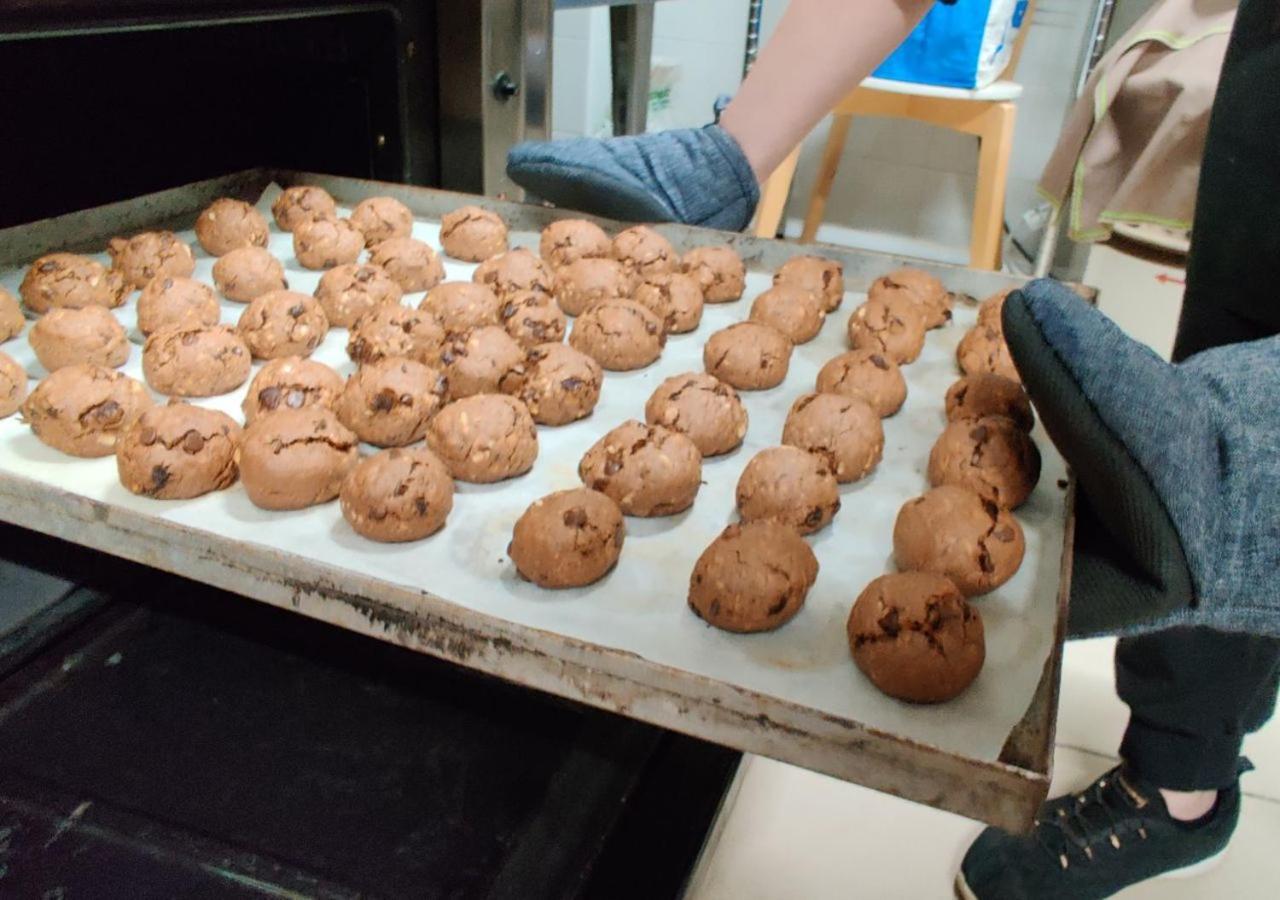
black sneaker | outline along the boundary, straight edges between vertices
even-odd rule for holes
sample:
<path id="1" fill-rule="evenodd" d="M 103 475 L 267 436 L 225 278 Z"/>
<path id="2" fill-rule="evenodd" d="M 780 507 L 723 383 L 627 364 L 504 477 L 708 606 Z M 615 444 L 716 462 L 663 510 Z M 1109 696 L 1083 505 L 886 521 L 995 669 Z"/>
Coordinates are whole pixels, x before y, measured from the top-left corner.
<path id="1" fill-rule="evenodd" d="M 1084 791 L 1046 802 L 1031 834 L 1018 837 L 996 828 L 987 828 L 968 849 L 956 879 L 956 894 L 964 900 L 1102 900 L 1133 884 L 1161 875 L 1188 875 L 1223 852 L 1236 825 L 1240 806 L 1239 784 L 1221 791 L 1212 811 L 1196 822 L 1180 822 L 1170 817 L 1160 792 L 1118 767 L 1102 776 Z"/>

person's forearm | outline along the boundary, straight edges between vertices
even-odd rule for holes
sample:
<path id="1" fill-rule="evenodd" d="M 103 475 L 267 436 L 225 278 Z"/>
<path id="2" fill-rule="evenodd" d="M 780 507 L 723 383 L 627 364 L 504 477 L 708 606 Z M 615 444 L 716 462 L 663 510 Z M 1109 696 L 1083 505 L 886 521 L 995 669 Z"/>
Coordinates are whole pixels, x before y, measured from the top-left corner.
<path id="1" fill-rule="evenodd" d="M 931 6 L 933 0 L 792 0 L 774 32 L 735 97 L 720 117 L 720 125 L 738 141 L 758 180 L 763 181 L 836 103 L 863 79 L 903 40 Z"/>

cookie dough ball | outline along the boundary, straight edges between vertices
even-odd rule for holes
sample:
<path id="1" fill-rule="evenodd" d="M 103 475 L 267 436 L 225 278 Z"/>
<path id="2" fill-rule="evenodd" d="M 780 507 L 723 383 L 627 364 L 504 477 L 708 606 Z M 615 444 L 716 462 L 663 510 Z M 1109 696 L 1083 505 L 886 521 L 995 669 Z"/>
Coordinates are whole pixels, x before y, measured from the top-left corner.
<path id="1" fill-rule="evenodd" d="M 260 416 L 282 409 L 300 409 L 307 406 L 316 405 L 332 409 L 344 386 L 343 380 L 333 369 L 319 362 L 294 356 L 272 360 L 265 364 L 251 382 L 241 405 L 246 424 L 251 424 Z"/>
<path id="2" fill-rule="evenodd" d="M 238 479 L 236 453 L 242 434 L 240 426 L 224 413 L 183 403 L 148 408 L 122 435 L 116 449 L 117 468 L 120 483 L 132 493 L 157 499 L 189 499 L 229 487 Z"/>
<path id="3" fill-rule="evenodd" d="M 692 505 L 701 485 L 702 457 L 695 444 L 684 435 L 660 426 L 628 420 L 606 434 L 586 452 L 579 464 L 579 476 L 585 485 L 612 498 L 626 515 L 653 517 L 673 515 L 687 509 Z"/>
<path id="4" fill-rule="evenodd" d="M 42 366 L 50 372 L 69 365 L 85 363 L 112 368 L 123 366 L 130 354 L 130 347 L 124 328 L 111 312 L 102 307 L 92 306 L 79 309 L 60 308 L 52 310 L 34 324 L 28 338 L 31 346 Z"/>
<path id="5" fill-rule="evenodd" d="M 837 481 L 826 460 L 792 445 L 763 449 L 747 464 L 738 482 L 736 492 L 737 508 L 743 521 L 771 521 L 794 528 L 801 534 L 813 533 L 827 526 L 841 507 Z"/>
<path id="6" fill-rule="evenodd" d="M 991 415 L 1003 416 L 1012 420 L 1022 430 L 1029 432 L 1033 429 L 1035 420 L 1029 398 L 1019 383 L 1002 376 L 983 372 L 962 377 L 949 388 L 945 400 L 945 407 L 948 420 L 975 419 Z"/>
<path id="7" fill-rule="evenodd" d="M 553 222 L 543 229 L 540 239 L 539 252 L 542 259 L 553 268 L 558 268 L 583 258 L 608 258 L 612 252 L 612 242 L 604 230 L 592 222 L 579 219 L 566 219 Z"/>
<path id="8" fill-rule="evenodd" d="M 506 252 L 508 248 L 508 231 L 506 223 L 497 213 L 472 205 L 467 205 L 444 215 L 441 220 L 440 239 L 445 253 L 453 258 L 469 262 L 482 262 L 493 256 Z"/>
<path id="9" fill-rule="evenodd" d="M 0 420 L 7 417 L 18 411 L 27 397 L 28 376 L 24 369 L 11 357 L 7 354 L 0 352 Z"/>
<path id="10" fill-rule="evenodd" d="M 388 357 L 405 357 L 432 366 L 438 366 L 446 338 L 445 330 L 431 313 L 404 307 L 397 304 L 384 304 L 362 316 L 352 328 L 346 349 L 349 357 L 360 366 Z"/>
<path id="11" fill-rule="evenodd" d="M 434 314 L 448 334 L 460 333 L 476 328 L 501 323 L 502 304 L 497 295 L 487 286 L 471 282 L 445 282 L 431 289 L 421 303 L 419 308 Z"/>
<path id="12" fill-rule="evenodd" d="M 631 301 L 617 300 L 599 303 L 578 317 L 570 334 L 569 343 L 577 349 L 591 356 L 606 369 L 613 371 L 627 371 L 648 366 L 659 357 L 665 344 L 666 337 L 662 322 L 647 308 Z"/>
<path id="13" fill-rule="evenodd" d="M 799 612 L 818 574 L 818 562 L 812 550 L 794 528 L 770 520 L 729 526 L 710 544 L 696 562 L 691 578 L 688 602 L 693 612 L 713 626 L 732 632 L 748 633 L 773 630 L 786 623 Z"/>
<path id="14" fill-rule="evenodd" d="M 664 322 L 668 333 L 682 334 L 696 330 L 702 318 L 704 303 L 701 287 L 695 279 L 688 275 L 673 272 L 651 275 L 642 280 L 636 288 L 632 300 L 648 308 Z"/>
<path id="15" fill-rule="evenodd" d="M 314 270 L 330 269 L 340 265 L 347 265 L 355 262 L 364 248 L 365 243 L 364 234 L 348 219 L 329 217 L 321 217 L 299 223 L 293 232 L 293 245 L 295 257 L 303 267 Z"/>
<path id="16" fill-rule="evenodd" d="M 793 344 L 805 343 L 816 337 L 824 323 L 826 314 L 818 295 L 802 288 L 784 283 L 775 286 L 757 296 L 752 305 L 750 316 L 751 321 L 770 326 L 787 337 Z"/>
<path id="17" fill-rule="evenodd" d="M 551 294 L 554 286 L 554 276 L 552 270 L 530 250 L 519 248 L 489 258 L 478 266 L 473 274 L 473 282 L 489 287 L 500 299 L 519 291 L 538 291 Z"/>
<path id="18" fill-rule="evenodd" d="M 1021 379 L 1004 338 L 1002 329 L 991 325 L 977 324 L 962 337 L 957 349 L 957 362 L 962 374 L 969 375 L 984 373 L 996 374 L 1021 385 Z"/>
<path id="19" fill-rule="evenodd" d="M 412 233 L 413 214 L 405 204 L 393 198 L 384 196 L 368 198 L 358 203 L 351 212 L 351 220 L 364 236 L 367 247 L 371 248 L 384 241 L 394 238 L 410 237 Z"/>
<path id="20" fill-rule="evenodd" d="M 284 232 L 293 232 L 300 224 L 319 217 L 336 217 L 337 209 L 334 199 L 328 192 L 321 188 L 309 186 L 297 186 L 284 189 L 272 204 L 272 213 L 278 227 Z"/>
<path id="21" fill-rule="evenodd" d="M 953 485 L 941 485 L 906 503 L 899 511 L 893 531 L 894 557 L 900 570 L 933 572 L 948 577 L 966 597 L 988 593 L 1006 583 L 1020 567 L 1025 551 L 1025 540 L 1021 526 L 1011 513 L 965 488 Z"/>
<path id="22" fill-rule="evenodd" d="M 358 438 L 340 423 L 333 412 L 322 406 L 313 405 L 297 409 L 285 408 L 259 418 L 245 429 L 237 457 L 242 483 L 253 505 L 266 510 L 294 510 L 328 502 L 337 497 L 344 479 L 359 460 Z"/>
<path id="23" fill-rule="evenodd" d="M 192 324 L 163 327 L 148 337 L 143 349 L 142 366 L 147 383 L 156 391 L 167 396 L 192 397 L 209 397 L 227 393 L 243 385 L 250 375 L 251 356 L 248 346 L 236 331 L 226 326 L 203 327 Z"/>
<path id="24" fill-rule="evenodd" d="M 786 378 L 793 345 L 784 335 L 769 326 L 754 322 L 741 322 L 721 330 L 712 335 L 704 346 L 704 365 L 709 373 L 740 390 L 759 390 L 775 387 Z"/>
<path id="25" fill-rule="evenodd" d="M 41 381 L 21 406 L 22 416 L 38 439 L 54 449 L 73 456 L 89 458 L 110 456 L 115 453 L 119 436 L 153 403 L 143 384 L 113 369 L 85 364 L 62 367 Z"/>
<path id="26" fill-rule="evenodd" d="M 792 406 L 784 425 L 782 442 L 819 455 L 826 461 L 840 483 L 854 483 L 869 474 L 881 461 L 884 445 L 884 434 L 880 419 L 874 409 L 862 399 L 827 393 L 814 393 L 801 396 Z"/>
<path id="27" fill-rule="evenodd" d="M 1005 289 L 994 294 L 985 299 L 978 307 L 978 322 L 1002 329 L 1002 315 L 1004 304 L 1013 289 Z"/>
<path id="28" fill-rule="evenodd" d="M 256 247 L 242 247 L 230 251 L 215 262 L 212 271 L 214 283 L 223 296 L 232 301 L 247 303 L 268 292 L 287 289 L 288 283 L 285 277 L 283 265 L 265 249 Z"/>
<path id="29" fill-rule="evenodd" d="M 951 317 L 951 309 L 954 299 L 937 277 L 917 269 L 904 268 L 880 277 L 868 289 L 868 300 L 901 292 L 912 298 L 921 306 L 927 328 L 937 328 L 947 323 Z"/>
<path id="30" fill-rule="evenodd" d="M 140 233 L 131 238 L 113 238 L 108 244 L 108 252 L 112 260 L 112 267 L 121 273 L 128 287 L 138 289 L 145 287 L 153 278 L 175 276 L 188 277 L 192 275 L 195 266 L 193 253 L 190 246 L 181 240 L 172 231 L 152 231 Z"/>
<path id="31" fill-rule="evenodd" d="M 852 348 L 871 350 L 885 355 L 901 365 L 915 361 L 923 350 L 927 328 L 921 307 L 902 294 L 882 296 L 868 300 L 855 310 L 848 323 L 848 337 Z"/>
<path id="32" fill-rule="evenodd" d="M 416 442 L 424 438 L 430 418 L 444 405 L 449 384 L 440 372 L 419 362 L 402 358 L 385 358 L 364 366 L 348 379 L 333 408 L 342 424 L 352 430 L 362 441 L 380 447 L 402 447 Z"/>
<path id="33" fill-rule="evenodd" d="M 555 492 L 536 501 L 516 521 L 508 553 L 522 577 L 544 588 L 582 587 L 597 581 L 614 568 L 620 555 L 625 534 L 624 520 L 617 504 L 604 494 L 583 488 Z"/>
<path id="34" fill-rule="evenodd" d="M 111 308 L 120 306 L 124 301 L 128 289 L 121 271 L 107 268 L 92 258 L 69 253 L 53 253 L 38 258 L 29 268 L 19 288 L 20 295 L 27 308 L 40 315 L 53 308 L 81 308 L 93 305 Z"/>
<path id="35" fill-rule="evenodd" d="M 485 326 L 450 338 L 441 355 L 443 372 L 448 380 L 449 394 L 454 399 L 487 393 L 515 393 L 521 387 L 525 374 L 525 350 L 503 328 L 496 326 Z"/>
<path id="36" fill-rule="evenodd" d="M 239 247 L 250 246 L 265 248 L 268 244 L 269 230 L 267 222 L 260 212 L 247 202 L 231 198 L 219 198 L 199 214 L 194 227 L 195 235 L 201 247 L 212 256 L 219 257 Z"/>
<path id="37" fill-rule="evenodd" d="M 371 264 L 359 264 L 351 263 L 330 269 L 321 278 L 314 295 L 324 312 L 331 327 L 351 328 L 365 314 L 384 304 L 398 304 L 402 296 L 402 290 L 397 282 L 381 267 Z"/>
<path id="38" fill-rule="evenodd" d="M 820 393 L 829 393 L 858 398 L 868 403 L 882 418 L 892 416 L 902 407 L 907 395 L 907 385 L 899 366 L 884 354 L 871 350 L 853 350 L 833 358 L 824 365 L 817 376 L 815 389 Z"/>
<path id="39" fill-rule="evenodd" d="M 16 297 L 0 286 L 0 342 L 5 342 L 19 335 L 25 326 L 25 318 Z"/>
<path id="40" fill-rule="evenodd" d="M 220 305 L 213 289 L 207 285 L 190 278 L 180 277 L 155 278 L 141 291 L 136 308 L 138 329 L 144 335 L 149 335 L 160 328 L 171 325 L 186 325 L 211 326 L 219 323 L 221 312 Z"/>
<path id="41" fill-rule="evenodd" d="M 386 449 L 359 462 L 342 482 L 339 498 L 343 516 L 357 534 L 372 540 L 386 542 L 404 542 L 420 540 L 434 534 L 444 526 L 453 506 L 454 485 L 446 466 L 426 447 Z"/>
<path id="42" fill-rule="evenodd" d="M 941 703 L 960 695 L 980 673 L 985 657 L 984 629 L 980 616 L 946 577 L 924 572 L 905 572 L 881 576 L 870 583 L 857 598 L 846 625 L 849 644 L 856 665 L 882 692 L 897 699 L 918 703 Z"/>
<path id="43" fill-rule="evenodd" d="M 1039 480 L 1041 460 L 1037 447 L 1030 437 L 1011 420 L 1002 416 L 988 416 L 977 420 L 959 420 L 950 423 L 935 443 L 929 458 L 928 474 L 931 485 L 951 484 L 969 488 L 983 498 L 1007 509 L 1015 509 L 1027 500 Z"/>
<path id="44" fill-rule="evenodd" d="M 534 420 L 539 424 L 553 426 L 564 425 L 590 415 L 599 401 L 604 371 L 594 359 L 562 343 L 547 343 L 531 348 L 526 357 L 524 381 L 517 396 L 527 407 Z"/>
<path id="45" fill-rule="evenodd" d="M 684 255 L 681 262 L 681 270 L 695 279 L 702 290 L 705 302 L 714 303 L 739 300 L 745 288 L 745 266 L 740 256 L 728 246 L 695 247 Z"/>
<path id="46" fill-rule="evenodd" d="M 436 253 L 428 244 L 410 237 L 398 237 L 389 239 L 374 246 L 370 251 L 369 261 L 383 268 L 400 286 L 405 293 L 428 291 L 444 280 L 444 270 L 442 262 Z"/>
<path id="47" fill-rule="evenodd" d="M 845 290 L 842 265 L 836 261 L 812 255 L 802 255 L 790 258 L 775 273 L 773 280 L 774 285 L 791 285 L 815 294 L 826 312 L 836 311 L 842 303 Z"/>
<path id="48" fill-rule="evenodd" d="M 704 457 L 720 455 L 735 450 L 742 442 L 748 430 L 748 414 L 737 393 L 731 386 L 706 373 L 687 373 L 666 378 L 645 403 L 646 421 L 683 433 L 692 440 Z"/>
<path id="49" fill-rule="evenodd" d="M 609 300 L 630 299 L 635 289 L 634 277 L 624 265 L 616 260 L 596 258 L 583 258 L 559 268 L 555 275 L 554 296 L 565 313 L 577 317 L 597 303 Z"/>
<path id="50" fill-rule="evenodd" d="M 255 298 L 240 316 L 237 329 L 256 359 L 273 359 L 288 356 L 308 356 L 320 345 L 328 331 L 328 321 L 318 302 L 312 296 L 290 291 L 273 291 Z"/>
<path id="51" fill-rule="evenodd" d="M 538 453 L 537 430 L 528 409 L 519 400 L 504 394 L 479 394 L 449 403 L 432 420 L 427 431 L 427 443 L 446 465 L 454 478 L 470 483 L 493 483 L 524 474 L 531 469 Z"/>
<path id="52" fill-rule="evenodd" d="M 636 225 L 622 231 L 612 241 L 611 256 L 625 265 L 632 274 L 641 278 L 660 273 L 676 271 L 679 263 L 679 255 L 669 240 L 648 225 Z"/>
<path id="53" fill-rule="evenodd" d="M 502 304 L 501 315 L 503 326 L 511 337 L 526 349 L 544 343 L 563 341 L 567 328 L 567 318 L 553 297 L 539 292 L 529 291 L 512 294 Z"/>

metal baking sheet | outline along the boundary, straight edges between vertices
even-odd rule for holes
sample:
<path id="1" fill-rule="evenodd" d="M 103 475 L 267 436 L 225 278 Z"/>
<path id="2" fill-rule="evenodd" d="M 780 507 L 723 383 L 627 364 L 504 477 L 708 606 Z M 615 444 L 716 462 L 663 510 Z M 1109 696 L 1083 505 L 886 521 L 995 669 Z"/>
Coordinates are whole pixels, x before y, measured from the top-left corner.
<path id="1" fill-rule="evenodd" d="M 132 496 L 116 480 L 114 460 L 75 460 L 44 447 L 15 416 L 0 422 L 0 515 L 10 520 L 189 575 L 564 695 L 1002 824 L 1023 826 L 1046 786 L 1061 627 L 1069 499 L 1063 462 L 1041 431 L 1035 435 L 1045 461 L 1040 486 L 1017 515 L 1027 533 L 1027 559 L 1011 583 L 977 602 L 987 626 L 987 664 L 974 686 L 954 702 L 932 708 L 903 704 L 881 695 L 855 670 L 845 640 L 844 622 L 853 598 L 872 577 L 892 570 L 890 530 L 899 505 L 928 487 L 923 474 L 930 446 L 943 426 L 942 395 L 955 378 L 954 347 L 977 313 L 960 305 L 950 326 L 930 333 L 922 359 L 905 369 L 910 390 L 905 409 L 885 422 L 885 459 L 870 478 L 842 488 L 843 507 L 832 526 L 810 539 L 822 568 L 801 615 L 774 633 L 744 636 L 712 630 L 685 608 L 688 577 L 696 556 L 734 516 L 733 490 L 742 468 L 757 450 L 778 444 L 785 414 L 795 397 L 811 389 L 819 366 L 845 349 L 844 325 L 869 280 L 897 263 L 889 257 L 818 248 L 845 261 L 850 290 L 817 339 L 796 349 L 786 382 L 771 391 L 742 393 L 752 421 L 743 448 L 704 464 L 704 485 L 692 510 L 678 517 L 630 520 L 622 559 L 613 573 L 590 588 L 550 593 L 519 580 L 504 552 L 515 520 L 535 498 L 577 484 L 576 461 L 601 434 L 627 418 L 642 418 L 645 399 L 665 376 L 702 369 L 701 348 L 710 333 L 747 316 L 751 299 L 769 284 L 771 270 L 800 247 L 692 229 L 666 227 L 678 247 L 732 240 L 749 264 L 747 292 L 739 303 L 709 305 L 696 333 L 671 337 L 660 361 L 636 373 L 607 373 L 601 402 L 592 417 L 567 427 L 539 429 L 540 453 L 532 474 L 496 485 L 460 485 L 448 528 L 426 541 L 403 545 L 374 544 L 352 533 L 334 503 L 288 514 L 257 510 L 239 487 L 187 502 L 166 503 Z M 170 223 L 196 246 L 189 228 L 201 206 L 224 192 L 269 202 L 277 189 L 268 173 L 252 173 L 0 234 L 0 283 L 16 293 L 23 269 L 12 266 L 61 245 L 100 250 L 110 234 Z M 304 179 L 327 186 L 345 207 L 376 192 L 394 193 L 416 210 L 415 235 L 438 247 L 438 215 L 473 198 L 338 179 Z M 481 200 L 509 218 L 513 245 L 536 247 L 538 228 L 553 215 L 537 209 Z M 294 261 L 290 237 L 272 229 L 271 251 L 285 263 L 291 288 L 310 293 L 320 277 Z M 980 296 L 1009 282 L 1003 275 L 938 268 L 950 287 Z M 345 356 L 346 329 L 333 329 L 314 357 L 347 375 L 355 369 Z M 37 378 L 43 374 L 23 336 L 3 346 Z M 198 402 L 238 416 L 244 390 Z M 448 279 L 469 279 L 474 266 L 446 259 Z M 209 282 L 213 260 L 197 248 L 196 278 Z M 223 321 L 234 323 L 244 305 L 224 302 Z M 141 379 L 140 347 L 123 370 Z M 118 315 L 132 328 L 136 293 Z"/>

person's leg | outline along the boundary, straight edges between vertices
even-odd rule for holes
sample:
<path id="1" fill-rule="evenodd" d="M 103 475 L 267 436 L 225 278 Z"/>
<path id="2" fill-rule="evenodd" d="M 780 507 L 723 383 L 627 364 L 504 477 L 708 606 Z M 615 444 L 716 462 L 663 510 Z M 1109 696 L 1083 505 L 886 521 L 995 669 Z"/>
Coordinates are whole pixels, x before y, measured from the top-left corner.
<path id="1" fill-rule="evenodd" d="M 624 220 L 673 221 L 739 231 L 749 223 L 759 197 L 759 185 L 841 97 L 859 83 L 901 42 L 932 4 L 934 0 L 791 0 L 775 32 L 717 125 L 636 136 L 521 143 L 508 156 L 508 175 L 529 192 L 556 205 Z"/>

